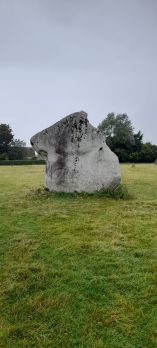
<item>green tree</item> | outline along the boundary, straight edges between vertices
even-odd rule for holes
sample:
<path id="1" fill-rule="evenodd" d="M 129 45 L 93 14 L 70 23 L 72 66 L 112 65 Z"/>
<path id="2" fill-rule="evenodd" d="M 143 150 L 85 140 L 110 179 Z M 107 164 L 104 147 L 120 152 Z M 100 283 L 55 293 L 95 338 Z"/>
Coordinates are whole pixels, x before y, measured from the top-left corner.
<path id="1" fill-rule="evenodd" d="M 154 162 L 157 158 L 157 147 L 156 145 L 152 145 L 150 142 L 146 142 L 148 143 L 143 144 L 140 154 L 140 162 L 149 162 L 147 163 Z"/>
<path id="2" fill-rule="evenodd" d="M 26 157 L 26 144 L 23 140 L 19 139 L 14 139 L 14 136 L 12 130 L 8 124 L 0 124 L 0 159 L 22 159 Z"/>
<path id="3" fill-rule="evenodd" d="M 8 156 L 8 152 L 12 142 L 14 136 L 12 132 L 12 130 L 8 124 L 0 124 L 0 157 L 3 158 L 7 158 Z"/>
<path id="4" fill-rule="evenodd" d="M 26 144 L 23 140 L 19 139 L 13 139 L 12 144 L 11 148 L 10 146 L 8 153 L 9 151 L 9 159 L 14 160 L 22 160 L 26 158 L 27 156 L 27 151 Z"/>
<path id="5" fill-rule="evenodd" d="M 129 119 L 127 114 L 119 114 L 115 115 L 114 113 L 109 113 L 105 119 L 99 124 L 98 129 L 104 132 L 106 138 L 106 142 L 111 149 L 111 150 L 115 152 L 119 158 L 120 162 L 154 162 L 157 158 L 157 146 L 153 145 L 149 142 L 143 144 L 143 135 L 141 131 L 135 133 L 131 122 Z"/>
<path id="6" fill-rule="evenodd" d="M 141 131 L 137 132 L 139 133 L 134 134 L 134 138 L 135 142 L 134 147 L 134 151 L 140 151 L 142 149 L 143 141 L 143 135 Z"/>
<path id="7" fill-rule="evenodd" d="M 104 132 L 104 133 L 106 137 L 106 142 L 111 145 L 112 148 L 118 145 L 118 146 L 123 147 L 129 147 L 127 146 L 134 143 L 133 127 L 129 118 L 127 114 L 119 114 L 115 115 L 114 113 L 109 113 L 105 119 L 99 124 L 98 129 L 99 129 Z"/>
<path id="8" fill-rule="evenodd" d="M 121 161 L 126 161 L 128 158 L 130 151 L 132 151 L 133 145 L 134 147 L 135 141 L 133 131 L 133 127 L 131 122 L 129 119 L 128 115 L 124 113 L 115 115 L 114 113 L 109 113 L 105 119 L 99 124 L 98 129 L 104 132 L 104 133 L 106 137 L 106 141 L 107 145 L 111 148 L 111 150 L 115 152 Z"/>
<path id="9" fill-rule="evenodd" d="M 19 147 L 26 147 L 26 142 L 22 141 L 24 140 L 18 139 L 14 139 L 12 143 L 14 145 L 12 146 Z"/>
<path id="10" fill-rule="evenodd" d="M 109 113 L 105 119 L 98 125 L 98 129 L 104 132 L 105 135 L 108 139 L 113 137 L 114 136 L 114 132 L 116 123 L 116 118 L 114 113 L 112 112 L 113 113 Z"/>
<path id="11" fill-rule="evenodd" d="M 116 119 L 116 121 L 114 129 L 114 133 L 113 138 L 116 143 L 123 148 L 124 147 L 128 148 L 134 144 L 134 140 L 133 127 L 131 122 L 127 114 L 117 114 Z"/>

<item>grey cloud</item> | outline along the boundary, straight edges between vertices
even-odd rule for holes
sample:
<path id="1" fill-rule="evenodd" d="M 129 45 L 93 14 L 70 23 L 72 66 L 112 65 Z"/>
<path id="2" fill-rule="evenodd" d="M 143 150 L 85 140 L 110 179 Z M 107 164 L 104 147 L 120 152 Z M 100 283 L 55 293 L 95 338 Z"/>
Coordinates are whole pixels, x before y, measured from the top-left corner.
<path id="1" fill-rule="evenodd" d="M 85 109 L 89 114 L 90 119 L 96 126 L 108 112 L 127 112 L 132 120 L 137 130 L 141 129 L 145 135 L 145 139 L 157 143 L 155 130 L 157 125 L 156 117 L 157 61 L 157 23 L 156 18 L 157 4 L 156 0 L 37 0 L 0 0 L 0 120 L 9 122 L 17 136 L 28 140 L 32 134 L 56 121 L 61 117 L 75 111 Z"/>

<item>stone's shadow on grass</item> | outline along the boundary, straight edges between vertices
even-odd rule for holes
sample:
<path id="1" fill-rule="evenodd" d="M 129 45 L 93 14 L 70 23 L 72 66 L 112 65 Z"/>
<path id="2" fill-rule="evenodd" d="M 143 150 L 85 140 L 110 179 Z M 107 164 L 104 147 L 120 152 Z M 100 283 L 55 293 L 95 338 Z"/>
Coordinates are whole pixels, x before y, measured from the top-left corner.
<path id="1" fill-rule="evenodd" d="M 49 192 L 46 188 L 42 187 L 36 189 L 32 189 L 28 192 L 27 196 L 31 198 L 80 198 L 78 197 L 85 198 L 89 197 L 100 198 L 109 198 L 117 200 L 121 199 L 126 200 L 132 199 L 133 198 L 129 192 L 127 186 L 123 184 L 119 184 L 116 188 L 112 190 L 110 189 L 102 189 L 93 193 L 81 192 L 65 193 L 67 192 Z"/>

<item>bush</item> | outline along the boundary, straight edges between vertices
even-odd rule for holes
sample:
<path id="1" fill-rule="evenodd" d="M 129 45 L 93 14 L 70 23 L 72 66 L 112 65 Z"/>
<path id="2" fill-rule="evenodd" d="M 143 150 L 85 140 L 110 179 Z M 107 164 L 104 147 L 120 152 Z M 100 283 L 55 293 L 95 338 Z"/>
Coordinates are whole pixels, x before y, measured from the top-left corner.
<path id="1" fill-rule="evenodd" d="M 6 153 L 0 153 L 0 161 L 8 160 L 8 154 Z"/>

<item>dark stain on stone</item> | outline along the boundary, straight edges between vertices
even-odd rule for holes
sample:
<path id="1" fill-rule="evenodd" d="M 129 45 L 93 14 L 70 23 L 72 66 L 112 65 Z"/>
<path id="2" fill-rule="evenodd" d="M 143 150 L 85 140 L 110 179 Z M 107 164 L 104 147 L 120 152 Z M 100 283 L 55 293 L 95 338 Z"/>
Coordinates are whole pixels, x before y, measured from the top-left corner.
<path id="1" fill-rule="evenodd" d="M 67 134 L 66 129 L 63 129 L 62 132 L 57 132 L 59 133 L 56 138 L 56 140 L 55 151 L 58 156 L 57 155 L 57 160 L 55 164 L 53 166 L 53 171 L 57 171 L 58 181 L 57 179 L 57 184 L 60 185 L 64 183 L 65 181 L 65 177 L 67 173 L 66 161 L 67 155 L 66 149 L 67 145 Z"/>
<path id="2" fill-rule="evenodd" d="M 88 121 L 86 117 L 85 122 L 85 134 L 87 134 L 88 128 Z"/>
<path id="3" fill-rule="evenodd" d="M 76 166 L 79 159 L 78 157 L 75 157 L 74 166 Z"/>
<path id="4" fill-rule="evenodd" d="M 75 120 L 74 124 L 73 124 L 75 129 L 77 130 L 77 122 Z"/>
<path id="5" fill-rule="evenodd" d="M 87 128 L 88 124 L 88 119 L 86 117 L 85 121 L 85 125 Z"/>
<path id="6" fill-rule="evenodd" d="M 79 129 L 78 127 L 80 134 L 82 132 L 82 128 L 84 123 L 84 121 L 85 120 L 81 119 L 79 121 Z"/>
<path id="7" fill-rule="evenodd" d="M 80 142 L 82 138 L 82 136 L 80 134 L 77 138 L 77 141 Z"/>

